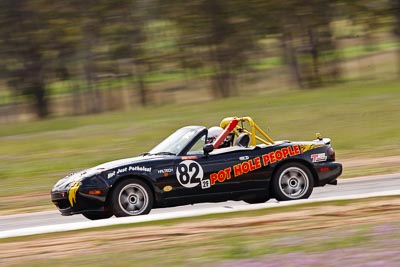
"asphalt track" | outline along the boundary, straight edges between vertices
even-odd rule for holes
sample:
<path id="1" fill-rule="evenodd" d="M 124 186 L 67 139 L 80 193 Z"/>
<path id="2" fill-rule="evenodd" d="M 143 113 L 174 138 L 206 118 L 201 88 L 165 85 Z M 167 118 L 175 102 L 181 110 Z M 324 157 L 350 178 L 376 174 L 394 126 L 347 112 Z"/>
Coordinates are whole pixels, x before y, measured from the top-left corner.
<path id="1" fill-rule="evenodd" d="M 206 203 L 176 207 L 152 210 L 149 215 L 133 217 L 119 218 L 112 218 L 104 220 L 92 221 L 88 220 L 81 215 L 67 216 L 61 216 L 57 210 L 4 216 L 0 216 L 0 238 L 4 238 L 42 233 L 58 232 L 63 231 L 89 228 L 109 225 L 135 223 L 173 218 L 185 217 L 217 213 L 223 213 L 244 210 L 249 210 L 283 206 L 296 204 L 339 199 L 353 199 L 377 196 L 394 195 L 400 195 L 400 173 L 396 174 L 384 175 L 339 180 L 338 186 L 329 185 L 315 189 L 310 198 L 306 200 L 279 202 L 273 199 L 266 203 L 249 205 L 241 201 L 231 201 L 219 203 Z"/>

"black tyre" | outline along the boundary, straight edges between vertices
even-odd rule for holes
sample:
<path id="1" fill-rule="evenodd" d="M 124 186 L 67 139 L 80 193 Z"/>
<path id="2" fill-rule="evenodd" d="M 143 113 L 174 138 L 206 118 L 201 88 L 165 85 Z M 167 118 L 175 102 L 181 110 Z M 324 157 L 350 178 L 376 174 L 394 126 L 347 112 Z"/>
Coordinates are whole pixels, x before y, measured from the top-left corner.
<path id="1" fill-rule="evenodd" d="M 123 181 L 116 186 L 112 192 L 111 201 L 112 211 L 116 217 L 134 216 L 139 215 L 148 214 L 152 208 L 154 200 L 153 199 L 153 194 L 151 190 L 147 184 L 141 180 L 132 178 Z"/>
<path id="2" fill-rule="evenodd" d="M 112 212 L 83 212 L 82 215 L 88 219 L 92 220 L 96 220 L 105 219 L 109 218 L 113 216 Z"/>
<path id="3" fill-rule="evenodd" d="M 270 198 L 267 196 L 256 196 L 258 197 L 249 198 L 242 200 L 245 202 L 249 204 L 256 204 L 263 203 L 267 202 Z"/>
<path id="4" fill-rule="evenodd" d="M 312 194 L 314 184 L 313 179 L 311 172 L 307 167 L 300 163 L 294 162 L 292 163 L 288 163 L 281 166 L 274 175 L 272 182 L 272 187 L 275 198 L 280 201 L 303 199 L 307 198 Z"/>

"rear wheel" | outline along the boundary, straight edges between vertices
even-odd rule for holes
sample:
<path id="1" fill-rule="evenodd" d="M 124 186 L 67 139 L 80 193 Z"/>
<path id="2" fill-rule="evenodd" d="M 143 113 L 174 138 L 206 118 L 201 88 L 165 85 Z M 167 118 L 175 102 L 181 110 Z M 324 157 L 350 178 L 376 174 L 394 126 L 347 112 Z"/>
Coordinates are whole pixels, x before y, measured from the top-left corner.
<path id="1" fill-rule="evenodd" d="M 263 203 L 267 202 L 270 198 L 267 196 L 258 196 L 256 197 L 245 199 L 243 201 L 249 204 L 254 204 Z"/>
<path id="2" fill-rule="evenodd" d="M 115 216 L 118 217 L 133 216 L 147 214 L 149 213 L 153 205 L 153 194 L 151 190 L 147 184 L 142 181 L 134 178 L 125 180 L 118 184 L 114 189 L 112 193 L 111 199 L 112 203 L 112 210 Z"/>
<path id="3" fill-rule="evenodd" d="M 276 199 L 282 201 L 289 200 L 304 199 L 308 198 L 311 194 L 313 190 L 313 177 L 309 169 L 301 163 L 294 162 L 292 163 L 288 163 L 280 167 L 275 174 L 272 181 L 272 186 L 274 193 Z"/>

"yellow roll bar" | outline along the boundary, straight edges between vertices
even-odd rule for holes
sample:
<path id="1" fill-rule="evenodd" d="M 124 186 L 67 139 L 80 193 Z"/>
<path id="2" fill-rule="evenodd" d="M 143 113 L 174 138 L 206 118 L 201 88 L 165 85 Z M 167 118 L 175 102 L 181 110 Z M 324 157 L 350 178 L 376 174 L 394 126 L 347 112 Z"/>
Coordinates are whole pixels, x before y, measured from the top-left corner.
<path id="1" fill-rule="evenodd" d="M 240 123 L 246 122 L 251 126 L 250 131 L 241 126 L 243 125 L 242 124 L 238 124 L 233 131 L 237 137 L 240 133 L 244 133 L 249 134 L 252 146 L 256 146 L 257 145 L 257 141 L 261 142 L 267 145 L 271 145 L 275 143 L 253 120 L 252 118 L 248 117 L 240 117 L 242 118 L 234 117 L 227 117 L 222 120 L 220 124 L 221 128 L 225 129 L 233 119 L 239 120 Z M 256 131 L 263 136 L 266 140 L 256 135 Z"/>

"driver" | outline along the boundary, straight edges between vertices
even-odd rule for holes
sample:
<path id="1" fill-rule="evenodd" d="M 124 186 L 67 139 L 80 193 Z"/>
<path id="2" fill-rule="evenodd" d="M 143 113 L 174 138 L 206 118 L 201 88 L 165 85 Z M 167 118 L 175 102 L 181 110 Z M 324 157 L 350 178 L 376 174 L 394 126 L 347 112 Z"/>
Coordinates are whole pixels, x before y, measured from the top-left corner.
<path id="1" fill-rule="evenodd" d="M 211 144 L 215 142 L 218 137 L 222 134 L 223 130 L 222 128 L 217 126 L 212 126 L 214 127 L 209 128 L 207 137 L 206 144 Z"/>
<path id="2" fill-rule="evenodd" d="M 223 130 L 222 128 L 217 126 L 212 126 L 214 127 L 209 128 L 207 137 L 206 144 L 211 144 L 215 142 L 218 137 L 222 134 Z M 228 135 L 228 137 L 222 142 L 218 148 L 229 147 L 231 142 L 230 139 L 230 135 Z"/>

